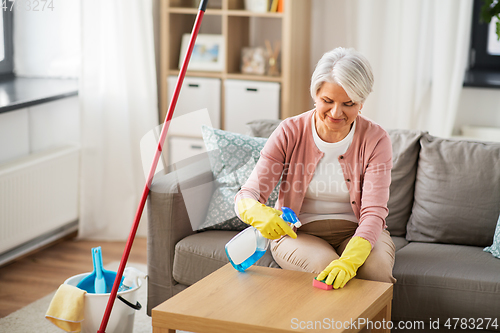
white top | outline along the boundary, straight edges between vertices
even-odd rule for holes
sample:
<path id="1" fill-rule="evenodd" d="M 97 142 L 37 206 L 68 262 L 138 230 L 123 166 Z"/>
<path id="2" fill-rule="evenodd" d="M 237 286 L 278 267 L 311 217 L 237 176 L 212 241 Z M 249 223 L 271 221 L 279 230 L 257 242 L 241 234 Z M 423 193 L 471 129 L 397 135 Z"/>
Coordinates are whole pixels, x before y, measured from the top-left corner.
<path id="1" fill-rule="evenodd" d="M 315 118 L 313 115 L 311 123 L 314 140 L 317 147 L 324 153 L 324 157 L 320 161 L 317 166 L 311 182 L 308 186 L 299 216 L 299 220 L 304 224 L 313 221 L 328 219 L 341 219 L 359 223 L 351 206 L 349 193 L 340 164 L 338 160 L 338 156 L 344 154 L 347 150 L 352 142 L 356 126 L 356 121 L 347 136 L 339 142 L 329 143 L 322 140 L 317 133 L 315 125 Z"/>

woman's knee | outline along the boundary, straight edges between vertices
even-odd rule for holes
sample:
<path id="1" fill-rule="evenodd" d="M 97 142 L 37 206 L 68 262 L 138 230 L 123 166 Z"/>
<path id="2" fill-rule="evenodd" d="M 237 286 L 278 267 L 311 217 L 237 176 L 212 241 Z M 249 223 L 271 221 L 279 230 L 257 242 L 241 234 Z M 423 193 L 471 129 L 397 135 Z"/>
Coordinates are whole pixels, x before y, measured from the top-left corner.
<path id="1" fill-rule="evenodd" d="M 359 268 L 357 276 L 362 279 L 378 281 L 382 282 L 395 283 L 396 281 L 392 274 L 395 258 L 395 247 L 390 236 L 389 232 L 384 230 L 378 240 L 364 264 Z"/>
<path id="2" fill-rule="evenodd" d="M 369 257 L 364 264 L 358 269 L 357 276 L 358 278 L 363 279 L 375 281 L 391 283 L 395 283 L 396 279 L 392 275 L 393 265 L 389 263 L 385 260 L 369 260 Z"/>
<path id="3" fill-rule="evenodd" d="M 287 236 L 277 241 L 271 242 L 271 252 L 276 262 L 284 269 L 303 271 L 318 274 L 333 260 L 337 259 L 339 257 L 332 247 L 332 246 L 322 239 L 311 235 L 298 233 L 297 239 L 293 239 Z"/>

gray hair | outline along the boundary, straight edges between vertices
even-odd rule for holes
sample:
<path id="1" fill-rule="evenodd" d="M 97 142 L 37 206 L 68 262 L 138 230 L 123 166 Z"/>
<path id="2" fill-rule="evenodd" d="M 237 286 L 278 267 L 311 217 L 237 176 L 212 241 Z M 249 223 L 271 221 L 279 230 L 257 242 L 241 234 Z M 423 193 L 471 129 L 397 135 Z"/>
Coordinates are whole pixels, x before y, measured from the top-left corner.
<path id="1" fill-rule="evenodd" d="M 364 103 L 369 94 L 372 90 L 374 80 L 372 70 L 368 61 L 363 55 L 351 48 L 347 49 L 342 47 L 338 47 L 324 54 L 317 64 L 311 79 L 311 84 L 310 89 L 311 95 L 314 99 L 317 93 L 321 88 L 324 82 L 334 83 L 340 85 L 346 92 L 353 102 L 358 103 Z"/>

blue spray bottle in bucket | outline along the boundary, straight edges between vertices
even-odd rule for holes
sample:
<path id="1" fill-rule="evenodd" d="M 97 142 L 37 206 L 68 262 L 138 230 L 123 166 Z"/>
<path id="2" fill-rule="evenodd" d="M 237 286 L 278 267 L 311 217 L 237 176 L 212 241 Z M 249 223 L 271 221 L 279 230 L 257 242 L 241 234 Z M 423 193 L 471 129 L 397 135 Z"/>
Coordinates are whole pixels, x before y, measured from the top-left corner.
<path id="1" fill-rule="evenodd" d="M 254 264 L 265 254 L 270 243 L 270 239 L 265 238 L 256 228 L 250 226 L 231 239 L 225 246 L 226 254 L 230 262 L 235 269 L 243 273 L 246 269 Z M 281 207 L 282 213 L 281 218 L 292 226 L 297 228 L 301 226 L 301 224 L 293 210 L 287 207 Z"/>

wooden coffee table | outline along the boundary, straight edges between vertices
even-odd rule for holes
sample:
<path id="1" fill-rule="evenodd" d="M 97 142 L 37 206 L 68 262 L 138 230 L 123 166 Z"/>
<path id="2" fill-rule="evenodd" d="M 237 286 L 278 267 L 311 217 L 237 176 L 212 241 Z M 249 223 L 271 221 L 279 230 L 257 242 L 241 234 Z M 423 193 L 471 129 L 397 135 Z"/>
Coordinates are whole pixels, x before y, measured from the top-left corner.
<path id="1" fill-rule="evenodd" d="M 374 328 L 371 332 L 390 332 L 388 322 L 391 318 L 392 284 L 358 279 L 351 280 L 343 289 L 326 291 L 312 287 L 312 280 L 315 274 L 271 268 L 252 266 L 244 274 L 237 271 L 229 263 L 220 269 L 169 299 L 152 310 L 153 333 L 173 333 L 177 330 L 201 333 L 242 332 L 248 333 L 263 332 L 267 333 L 278 332 L 313 332 L 317 331 L 340 332 L 357 332 L 370 321 Z"/>

